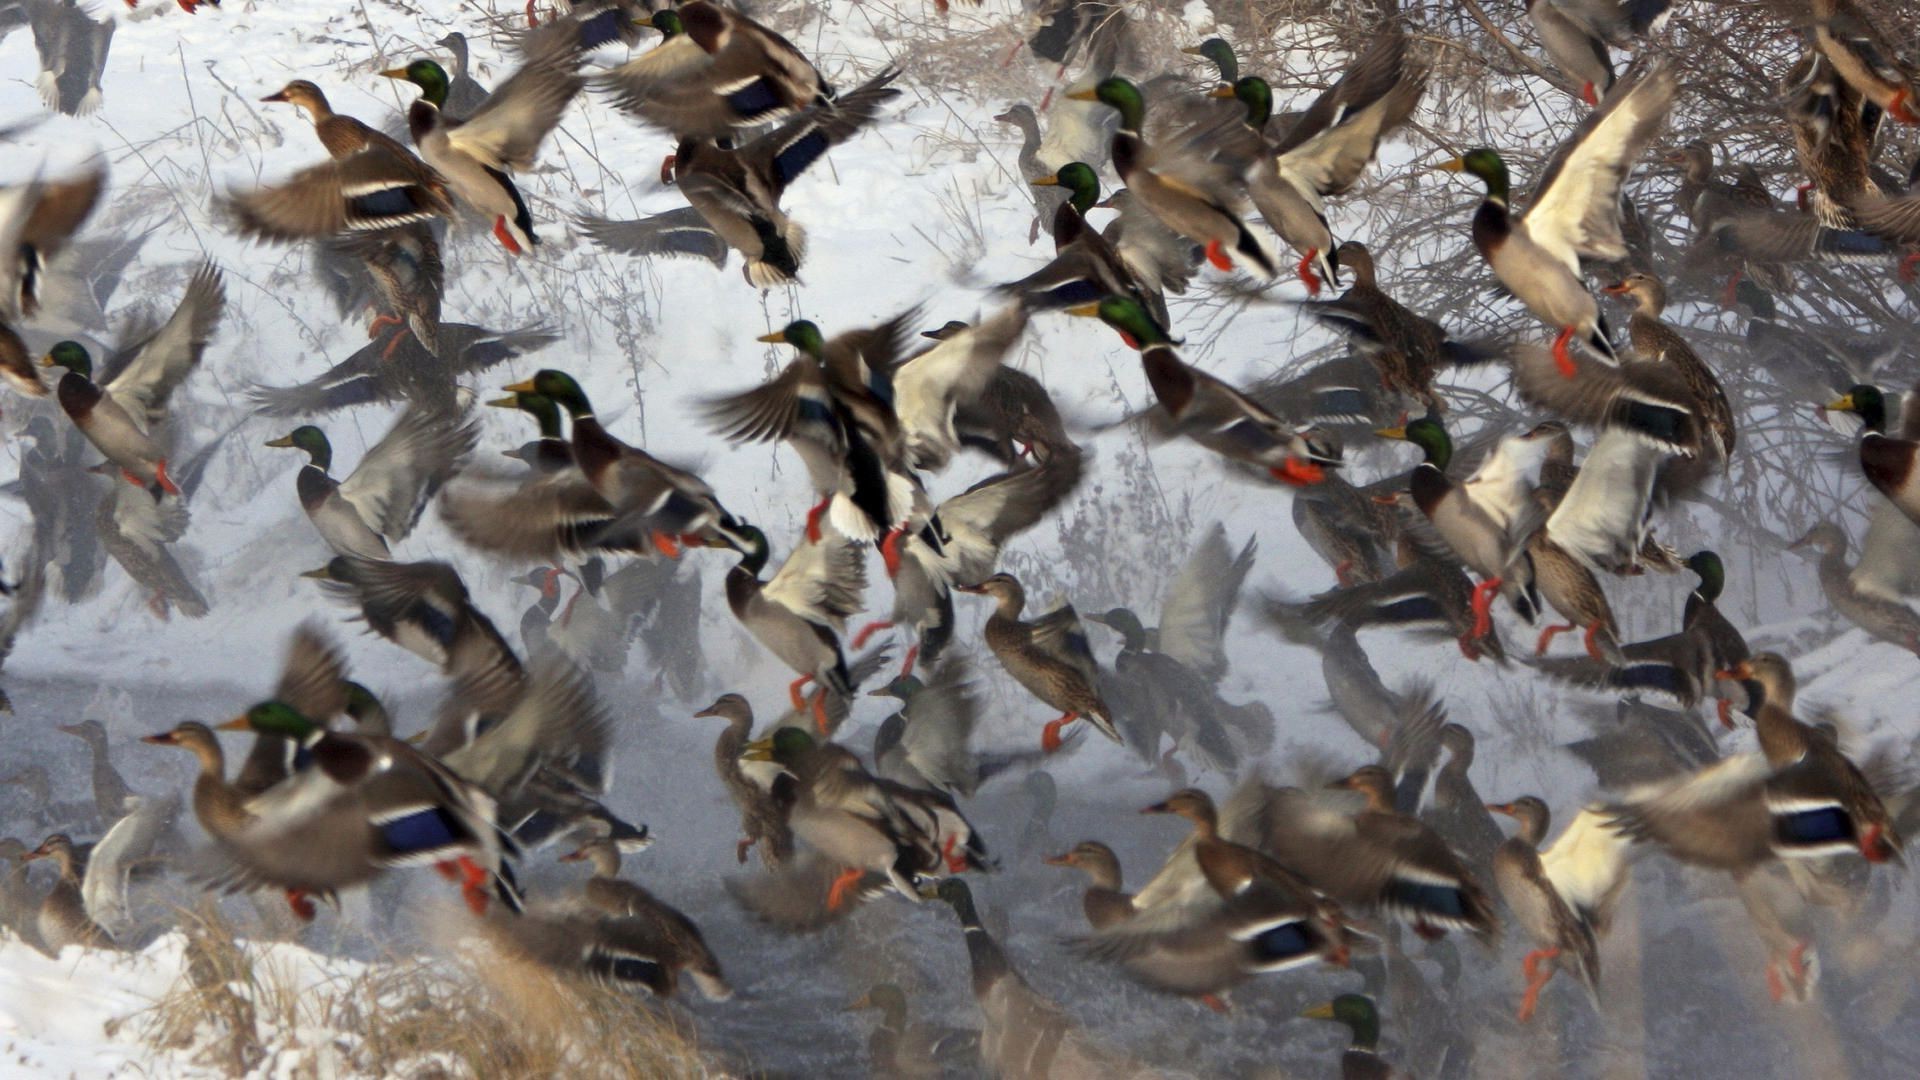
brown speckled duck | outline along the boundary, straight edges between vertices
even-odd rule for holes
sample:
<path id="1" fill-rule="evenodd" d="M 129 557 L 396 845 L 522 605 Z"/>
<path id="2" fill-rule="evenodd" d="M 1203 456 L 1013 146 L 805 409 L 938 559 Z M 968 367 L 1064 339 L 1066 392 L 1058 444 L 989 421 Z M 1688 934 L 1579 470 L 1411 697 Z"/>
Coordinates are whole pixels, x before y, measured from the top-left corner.
<path id="1" fill-rule="evenodd" d="M 1086 630 L 1073 606 L 1067 604 L 1028 623 L 1020 618 L 1025 602 L 1025 592 L 1018 579 L 1003 572 L 959 591 L 991 597 L 998 603 L 983 632 L 987 644 L 1008 674 L 1042 702 L 1061 710 L 1062 715 L 1045 725 L 1041 746 L 1050 753 L 1062 746 L 1061 728 L 1077 719 L 1087 719 L 1101 733 L 1118 744 L 1123 741 L 1113 723 L 1111 711 L 1098 690 L 1096 665 L 1089 648 Z"/>

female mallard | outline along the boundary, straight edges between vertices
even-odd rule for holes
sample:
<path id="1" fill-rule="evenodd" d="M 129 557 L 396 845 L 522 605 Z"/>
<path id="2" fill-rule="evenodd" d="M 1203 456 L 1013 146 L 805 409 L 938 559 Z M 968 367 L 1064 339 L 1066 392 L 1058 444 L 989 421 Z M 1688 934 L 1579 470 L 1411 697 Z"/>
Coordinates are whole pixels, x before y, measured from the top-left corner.
<path id="1" fill-rule="evenodd" d="M 1920 471 L 1914 467 L 1920 456 L 1920 442 L 1908 437 L 1904 428 L 1896 435 L 1889 435 L 1887 426 L 1889 418 L 1884 394 L 1875 385 L 1857 384 L 1841 397 L 1827 405 L 1828 409 L 1857 413 L 1862 422 L 1863 432 L 1859 447 L 1859 457 L 1863 473 L 1876 489 L 1915 522 L 1920 523 Z"/>
<path id="2" fill-rule="evenodd" d="M 1265 223 L 1302 254 L 1295 270 L 1312 295 L 1318 295 L 1322 282 L 1338 287 L 1335 242 L 1325 216 L 1325 199 L 1349 192 L 1371 162 L 1383 137 L 1410 118 L 1426 86 L 1426 67 L 1409 59 L 1407 38 L 1396 22 L 1353 61 L 1331 88 L 1321 92 L 1282 136 L 1265 134 L 1272 112 L 1272 90 L 1265 80 L 1250 76 L 1213 91 L 1213 97 L 1237 97 L 1248 107 L 1247 124 L 1262 135 L 1258 154 L 1245 176 L 1246 191 Z"/>
<path id="3" fill-rule="evenodd" d="M 637 948 L 657 970 L 648 983 L 656 997 L 672 996 L 682 972 L 690 976 L 708 1000 L 726 1000 L 733 994 L 697 925 L 683 913 L 662 901 L 643 887 L 619 876 L 622 847 L 611 837 L 596 837 L 560 859 L 564 862 L 588 861 L 594 870 L 584 889 L 587 904 L 597 911 L 620 918 L 630 931 L 623 944 Z"/>
<path id="4" fill-rule="evenodd" d="M 1492 626 L 1490 611 L 1494 595 L 1505 595 L 1523 617 L 1531 623 L 1540 608 L 1530 559 L 1512 531 L 1524 508 L 1515 486 L 1524 470 L 1507 470 L 1507 456 L 1499 453 L 1464 483 L 1456 483 L 1445 474 L 1453 453 L 1453 443 L 1439 420 L 1424 416 L 1398 428 L 1381 429 L 1381 437 L 1407 441 L 1421 448 L 1425 457 L 1409 476 L 1409 495 L 1457 557 L 1482 579 L 1473 596 L 1474 625 L 1471 636 L 1476 640 L 1486 637 Z"/>
<path id="5" fill-rule="evenodd" d="M 1050 754 L 1062 746 L 1061 728 L 1077 719 L 1087 718 L 1101 734 L 1118 743 L 1123 741 L 1113 724 L 1112 715 L 1098 688 L 1097 666 L 1089 650 L 1084 626 L 1070 603 L 1027 623 L 1020 619 L 1026 595 L 1018 579 L 1001 572 L 976 584 L 957 587 L 959 591 L 992 597 L 998 603 L 984 630 L 985 641 L 1010 676 L 1042 702 L 1063 712 L 1044 726 L 1041 745 Z"/>
<path id="6" fill-rule="evenodd" d="M 57 342 L 42 361 L 42 366 L 58 366 L 67 370 L 55 388 L 58 402 L 82 433 L 131 484 L 148 488 L 157 502 L 163 494 L 182 494 L 167 472 L 168 457 L 164 428 L 171 393 L 198 366 L 225 308 L 224 278 L 218 266 L 206 262 L 196 271 L 181 302 L 166 323 L 148 337 L 124 349 L 115 359 L 116 373 L 102 385 L 93 380 L 92 358 L 84 346 L 72 341 Z"/>
<path id="7" fill-rule="evenodd" d="M 1678 80 L 1670 65 L 1656 64 L 1639 77 L 1623 81 L 1561 147 L 1524 215 L 1515 216 L 1509 211 L 1510 183 L 1507 167 L 1497 152 L 1480 147 L 1442 165 L 1443 170 L 1469 172 L 1484 182 L 1487 193 L 1473 219 L 1473 243 L 1501 283 L 1534 314 L 1559 330 L 1552 352 L 1563 373 L 1574 371 L 1568 346 L 1576 335 L 1607 359 L 1616 357 L 1596 302 L 1581 278 L 1580 259 L 1619 260 L 1628 254 L 1622 234 L 1621 185 L 1662 124 L 1677 92 Z"/>
<path id="8" fill-rule="evenodd" d="M 1671 0 L 1526 0 L 1526 12 L 1550 60 L 1579 87 L 1578 96 L 1588 105 L 1597 107 L 1614 84 L 1615 74 L 1608 46 L 1623 43 L 1630 36 L 1643 36 L 1658 28 L 1666 19 Z"/>
<path id="9" fill-rule="evenodd" d="M 704 0 L 693 0 L 674 9 L 655 12 L 650 23 L 666 36 L 662 44 L 608 71 L 595 81 L 615 106 L 682 139 L 719 140 L 738 130 L 774 122 L 810 106 L 831 107 L 833 92 L 811 62 L 789 40 L 734 9 Z"/>
<path id="10" fill-rule="evenodd" d="M 1344 335 L 1378 369 L 1382 386 L 1417 399 L 1429 412 L 1439 412 L 1445 407 L 1433 389 L 1433 381 L 1441 369 L 1453 364 L 1477 362 L 1481 358 L 1472 347 L 1450 338 L 1447 331 L 1433 320 L 1413 312 L 1385 292 L 1378 284 L 1374 260 L 1368 247 L 1349 240 L 1334 250 L 1338 265 L 1353 273 L 1353 284 L 1335 300 L 1309 302 L 1308 311 Z"/>
<path id="11" fill-rule="evenodd" d="M 770 653 L 800 675 L 788 687 L 795 710 L 808 707 L 800 689 L 810 682 L 818 685 L 810 706 L 820 733 L 830 733 L 829 710 L 850 697 L 854 688 L 840 640 L 847 618 L 863 610 L 866 582 L 862 548 L 840 535 L 798 545 L 770 580 L 761 580 L 771 552 L 765 536 L 757 527 L 739 526 L 741 559 L 727 575 L 725 586 L 729 605 L 739 623 Z"/>
<path id="12" fill-rule="evenodd" d="M 904 360 L 891 372 L 895 410 L 905 438 L 908 465 L 915 470 L 942 472 L 961 447 L 961 437 L 955 423 L 959 408 L 981 397 L 1026 329 L 1029 312 L 1024 304 L 1014 303 L 972 326 L 952 324 L 921 335 L 936 342 L 929 348 Z"/>
<path id="13" fill-rule="evenodd" d="M 1121 866 L 1117 857 L 1107 845 L 1094 841 L 1082 841 L 1065 853 L 1044 858 L 1045 864 L 1076 869 L 1087 875 L 1087 885 L 1082 896 L 1083 912 L 1090 927 L 1096 931 L 1104 930 L 1133 917 L 1136 912 L 1132 894 L 1123 891 Z"/>
<path id="14" fill-rule="evenodd" d="M 13 253 L 0 260 L 0 325 L 37 313 L 48 264 L 56 257 L 95 208 L 105 185 L 107 172 L 103 169 L 66 179 L 0 186 L 0 251 Z M 24 393 L 37 397 L 45 391 L 30 374 L 10 369 L 8 380 Z"/>
<path id="15" fill-rule="evenodd" d="M 1551 813 L 1541 798 L 1526 796 L 1505 804 L 1488 804 L 1488 809 L 1514 818 L 1520 825 L 1515 835 L 1501 843 L 1493 859 L 1494 882 L 1510 911 L 1536 947 L 1524 957 L 1523 968 L 1527 981 L 1517 1017 L 1524 1024 L 1532 1018 L 1541 991 L 1565 956 L 1592 994 L 1597 995 L 1600 973 L 1598 941 L 1608 928 L 1615 902 L 1627 883 L 1627 841 L 1606 824 L 1597 810 L 1583 810 L 1551 845 L 1545 845 Z"/>
<path id="16" fill-rule="evenodd" d="M 1902 60 L 1901 50 L 1876 26 L 1873 19 L 1850 0 L 1812 0 L 1813 42 L 1842 78 L 1860 94 L 1900 123 L 1920 124 L 1920 102 L 1915 101 L 1916 81 L 1920 74 Z"/>
<path id="17" fill-rule="evenodd" d="M 975 1029 L 950 1027 L 930 1022 L 910 1023 L 906 996 L 898 985 L 891 983 L 878 983 L 847 1007 L 847 1011 L 876 1010 L 882 1018 L 868 1039 L 869 1060 L 875 1075 L 914 1080 L 932 1080 L 958 1072 L 965 1075 L 979 1075 L 983 1067 L 980 1057 L 981 1032 Z"/>
<path id="18" fill-rule="evenodd" d="M 1207 373 L 1186 364 L 1174 350 L 1172 341 L 1135 300 L 1111 295 L 1095 304 L 1070 309 L 1071 315 L 1096 316 L 1117 330 L 1130 346 L 1138 348 L 1149 385 L 1177 431 L 1230 460 L 1257 466 L 1274 479 L 1296 487 L 1322 482 L 1325 468 L 1339 465 L 1338 452 L 1311 430 L 1295 430 L 1241 391 Z"/>
<path id="19" fill-rule="evenodd" d="M 1217 995 L 1253 977 L 1322 962 L 1344 964 L 1347 956 L 1345 933 L 1333 911 L 1297 876 L 1259 851 L 1221 837 L 1215 804 L 1204 792 L 1189 787 L 1142 812 L 1178 815 L 1194 825 L 1190 840 L 1176 847 L 1159 873 L 1130 900 L 1134 915 L 1113 922 L 1079 944 L 1089 955 L 1120 964 L 1129 974 L 1155 988 L 1198 998 L 1218 1010 L 1226 1008 Z"/>
<path id="20" fill-rule="evenodd" d="M 750 739 L 754 718 L 750 703 L 741 695 L 729 692 L 693 716 L 697 718 L 718 717 L 728 722 L 713 746 L 715 765 L 722 781 L 740 814 L 743 836 L 736 846 L 736 861 L 745 863 L 748 851 L 758 846 L 762 864 L 770 869 L 787 861 L 793 854 L 793 838 L 780 793 L 791 797 L 791 783 L 782 793 L 762 787 L 747 776 L 740 763 Z"/>
<path id="21" fill-rule="evenodd" d="M 296 476 L 296 490 L 302 507 L 319 534 L 338 555 L 381 561 L 390 557 L 389 543 L 406 538 L 430 499 L 458 468 L 477 442 L 477 427 L 453 415 L 412 408 L 364 455 L 359 465 L 342 481 L 330 477 L 331 446 L 322 429 L 306 424 L 285 436 L 265 443 L 270 447 L 303 449 L 310 457 Z"/>
<path id="22" fill-rule="evenodd" d="M 381 76 L 413 82 L 422 92 L 408 110 L 408 128 L 422 158 L 440 174 L 459 201 L 491 219 L 494 236 L 511 253 L 520 254 L 538 242 L 530 212 L 508 170 L 531 168 L 541 144 L 558 123 L 569 102 L 586 85 L 578 72 L 580 54 L 575 31 L 562 22 L 532 32 L 523 43 L 524 63 L 470 116 L 459 118 L 444 115 L 450 84 L 445 70 L 433 59 L 416 59 L 403 68 L 381 71 Z"/>
<path id="23" fill-rule="evenodd" d="M 1855 580 L 1847 563 L 1848 540 L 1845 532 L 1832 521 L 1821 521 L 1789 546 L 1790 551 L 1809 547 L 1819 553 L 1818 574 L 1822 592 L 1835 611 L 1876 638 L 1920 654 L 1920 615 L 1905 603 L 1862 588 Z"/>
<path id="24" fill-rule="evenodd" d="M 1780 88 L 1799 166 L 1807 179 L 1797 187 L 1798 209 L 1810 212 L 1825 224 L 1837 228 L 1855 225 L 1855 206 L 1880 194 L 1872 176 L 1873 145 L 1883 113 L 1836 73 L 1831 62 L 1816 48 L 1805 53 L 1781 79 Z M 1770 195 L 1763 208 L 1773 207 Z"/>
<path id="25" fill-rule="evenodd" d="M 488 617 L 474 604 L 465 583 L 451 564 L 435 561 L 405 563 L 343 555 L 331 559 L 325 567 L 302 575 L 323 581 L 323 588 L 331 595 L 357 606 L 368 629 L 436 666 L 449 677 L 477 676 L 495 670 L 518 671 L 519 659 Z"/>
<path id="26" fill-rule="evenodd" d="M 446 194 L 446 183 L 435 170 L 425 169 L 412 154 L 400 155 L 376 143 L 358 153 L 305 168 L 277 184 L 227 196 L 224 206 L 232 216 L 238 233 L 272 242 L 340 238 L 376 234 L 453 215 Z"/>
<path id="27" fill-rule="evenodd" d="M 1570 622 L 1543 627 L 1536 646 L 1536 655 L 1544 655 L 1556 634 L 1583 628 L 1585 649 L 1593 659 L 1618 661 L 1620 657 L 1619 630 L 1604 590 L 1591 570 L 1582 562 L 1553 540 L 1547 528 L 1536 529 L 1526 543 L 1527 556 L 1531 564 L 1535 583 L 1543 600 Z"/>
<path id="28" fill-rule="evenodd" d="M 805 247 L 805 234 L 778 205 L 786 189 L 800 174 L 832 148 L 848 140 L 877 118 L 881 106 L 901 93 L 889 85 L 899 73 L 890 69 L 826 106 L 805 113 L 739 147 L 721 147 L 702 138 L 684 138 L 674 155 L 674 174 L 683 195 L 712 231 L 745 258 L 745 278 L 760 290 L 796 282 Z"/>
<path id="29" fill-rule="evenodd" d="M 1635 272 L 1602 291 L 1628 297 L 1635 307 L 1627 328 L 1635 352 L 1647 360 L 1673 365 L 1684 380 L 1695 421 L 1702 429 L 1700 442 L 1703 453 L 1696 455 L 1696 468 L 1702 471 L 1724 467 L 1736 443 L 1736 425 L 1725 392 L 1714 372 L 1674 327 L 1660 318 L 1668 301 L 1664 285 L 1650 273 Z"/>
<path id="30" fill-rule="evenodd" d="M 1110 144 L 1115 169 L 1132 196 L 1150 215 L 1174 232 L 1205 248 L 1207 258 L 1217 268 L 1231 271 L 1235 262 L 1226 254 L 1229 247 L 1263 277 L 1272 278 L 1278 271 L 1267 245 L 1247 227 L 1230 205 L 1231 170 L 1203 157 L 1208 134 L 1199 128 L 1181 132 L 1175 141 L 1182 144 L 1162 150 L 1148 147 L 1142 135 L 1147 105 L 1137 85 L 1118 76 L 1105 78 L 1096 87 L 1067 94 L 1071 100 L 1098 101 L 1117 110 L 1122 121 Z"/>
<path id="31" fill-rule="evenodd" d="M 49 952 L 56 955 L 68 945 L 76 945 L 84 949 L 114 948 L 113 937 L 90 915 L 83 892 L 85 875 L 91 871 L 69 837 L 62 832 L 45 837 L 41 844 L 21 857 L 22 862 L 51 859 L 57 868 L 57 877 L 52 889 L 41 901 L 37 915 L 37 927 L 40 938 Z"/>
<path id="32" fill-rule="evenodd" d="M 1761 653 L 1719 675 L 1747 682 L 1749 695 L 1760 698 L 1754 717 L 1761 753 L 1736 755 L 1680 779 L 1630 792 L 1622 802 L 1608 807 L 1609 820 L 1633 840 L 1653 842 L 1678 860 L 1744 875 L 1763 862 L 1786 857 L 1819 857 L 1853 852 L 1874 863 L 1900 859 L 1904 842 L 1876 791 L 1830 735 L 1793 717 L 1795 682 L 1790 663 L 1776 653 Z"/>

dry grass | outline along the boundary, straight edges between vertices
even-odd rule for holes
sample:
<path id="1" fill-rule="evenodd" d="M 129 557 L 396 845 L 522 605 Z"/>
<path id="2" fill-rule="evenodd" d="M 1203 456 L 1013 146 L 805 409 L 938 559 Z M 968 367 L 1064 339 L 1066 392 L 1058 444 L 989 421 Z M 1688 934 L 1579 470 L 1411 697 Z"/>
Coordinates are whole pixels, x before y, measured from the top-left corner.
<path id="1" fill-rule="evenodd" d="M 469 939 L 446 956 L 401 956 L 367 964 L 339 963 L 331 976 L 267 945 L 235 937 L 230 927 L 208 908 L 182 914 L 179 931 L 186 936 L 186 960 L 177 983 L 147 1010 L 124 1020 L 148 1046 L 231 1075 L 313 1076 L 542 1078 L 562 1075 L 596 1080 L 645 1080 L 722 1075 L 729 1071 L 698 1046 L 691 1023 L 642 998 L 560 977 Z"/>

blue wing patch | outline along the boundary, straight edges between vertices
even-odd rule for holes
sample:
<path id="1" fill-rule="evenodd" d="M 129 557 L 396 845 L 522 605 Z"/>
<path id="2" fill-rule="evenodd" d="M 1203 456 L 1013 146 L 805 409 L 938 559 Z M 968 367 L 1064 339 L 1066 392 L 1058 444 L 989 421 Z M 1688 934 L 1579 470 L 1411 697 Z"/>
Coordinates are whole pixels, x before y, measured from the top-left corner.
<path id="1" fill-rule="evenodd" d="M 464 844 L 468 838 L 465 831 L 451 814 L 439 807 L 429 807 L 375 824 L 383 841 L 396 854 L 404 856 L 418 855 Z"/>
<path id="2" fill-rule="evenodd" d="M 1809 845 L 1822 845 L 1840 842 L 1853 843 L 1856 835 L 1851 818 L 1840 807 L 1823 807 L 1804 811 L 1774 812 L 1774 833 L 1781 843 L 1792 846 Z"/>
<path id="3" fill-rule="evenodd" d="M 775 91 L 771 82 L 765 79 L 758 79 L 726 95 L 724 99 L 730 110 L 743 119 L 754 119 L 782 107 L 784 103 Z"/>
<path id="4" fill-rule="evenodd" d="M 830 140 L 817 128 L 810 128 L 801 136 L 780 150 L 773 159 L 772 168 L 777 181 L 783 188 L 822 156 L 830 147 Z"/>

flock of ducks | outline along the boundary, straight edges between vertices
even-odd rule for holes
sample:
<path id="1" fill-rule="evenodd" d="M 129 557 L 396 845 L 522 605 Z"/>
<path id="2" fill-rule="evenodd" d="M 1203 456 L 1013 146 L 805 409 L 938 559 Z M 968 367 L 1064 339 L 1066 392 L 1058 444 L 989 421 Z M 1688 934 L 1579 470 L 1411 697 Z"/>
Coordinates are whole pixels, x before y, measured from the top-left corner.
<path id="1" fill-rule="evenodd" d="M 514 182 L 583 91 L 671 138 L 661 172 L 687 206 L 637 221 L 580 220 L 578 231 L 615 253 L 729 262 L 761 290 L 802 280 L 807 233 L 781 204 L 793 179 L 889 112 L 898 70 L 837 93 L 799 48 L 751 16 L 711 0 L 657 8 L 618 0 L 564 5 L 518 37 L 518 66 L 490 92 L 471 76 L 465 38 L 380 75 L 416 86 L 404 141 L 332 109 L 321 85 L 300 79 L 263 98 L 301 110 L 326 156 L 283 180 L 222 198 L 221 220 L 259 242 L 314 244 L 351 310 L 374 310 L 370 346 L 314 384 L 259 392 L 263 412 L 311 417 L 363 402 L 406 401 L 394 426 L 344 473 L 322 425 L 304 422 L 266 444 L 304 452 L 294 494 L 334 558 L 305 576 L 450 681 L 431 724 L 408 738 L 316 622 L 295 631 L 279 681 L 225 724 L 186 722 L 143 739 L 198 760 L 189 802 L 206 844 L 181 841 L 168 800 L 129 797 L 99 723 L 62 728 L 92 750 L 100 841 L 10 842 L 5 915 L 44 949 L 135 945 L 129 888 L 165 865 L 213 891 L 278 891 L 296 916 L 408 866 L 438 869 L 498 947 L 586 978 L 671 996 L 684 974 L 710 999 L 730 995 L 720 958 L 693 921 L 621 873 L 651 837 L 608 807 L 607 759 L 620 732 L 592 674 L 618 670 L 643 623 L 658 686 L 698 686 L 697 577 L 690 614 L 681 566 L 726 551 L 725 598 L 736 621 L 795 677 L 775 722 L 755 738 L 755 707 L 732 692 L 695 715 L 722 720 L 714 765 L 741 818 L 735 899 L 774 927 L 816 931 L 882 895 L 950 904 L 963 928 L 983 1029 L 937 1032 L 912 1023 L 900 988 L 880 985 L 857 1003 L 882 1014 L 872 1051 L 886 1071 L 1071 1077 L 1131 1068 L 1027 983 L 984 923 L 966 880 L 997 865 L 964 807 L 982 785 L 1112 741 L 1170 777 L 1194 768 L 1252 776 L 1221 800 L 1186 785 L 1144 811 L 1184 819 L 1191 834 L 1131 893 L 1113 849 L 1091 838 L 1045 860 L 1085 876 L 1079 959 L 1217 1010 L 1246 981 L 1316 965 L 1361 966 L 1375 995 L 1403 945 L 1461 962 L 1444 937 L 1525 940 L 1517 1017 L 1527 1022 L 1557 969 L 1599 994 L 1601 944 L 1639 851 L 1722 873 L 1764 910 L 1773 878 L 1865 888 L 1852 863 L 1901 863 L 1910 801 L 1826 727 L 1796 717 L 1793 666 L 1748 644 L 1718 606 L 1727 567 L 1711 550 L 1681 556 L 1655 535 L 1665 507 L 1711 483 L 1737 453 L 1737 418 L 1713 369 L 1663 315 L 1667 287 L 1633 240 L 1629 183 L 1682 92 L 1681 65 L 1652 48 L 1617 76 L 1609 52 L 1656 34 L 1665 3 L 1531 0 L 1526 9 L 1550 58 L 1591 109 L 1517 207 L 1501 153 L 1473 147 L 1442 165 L 1481 185 L 1469 237 L 1495 279 L 1547 328 L 1546 342 L 1472 340 L 1397 301 L 1365 245 L 1333 234 L 1326 213 L 1419 106 L 1429 73 L 1421 49 L 1396 19 L 1297 113 L 1276 114 L 1274 90 L 1217 38 L 1189 50 L 1218 67 L 1218 81 L 1120 75 L 1122 17 L 1054 4 L 1033 51 L 1086 65 L 1046 117 L 1008 110 L 1057 253 L 977 323 L 921 328 L 919 310 L 837 333 L 802 318 L 761 339 L 793 350 L 771 381 L 706 399 L 705 420 L 725 440 L 785 443 L 806 467 L 810 511 L 798 536 L 776 538 L 728 509 L 713 485 L 606 430 L 574 375 L 546 367 L 485 403 L 527 416 L 516 472 L 475 465 L 474 375 L 551 339 L 442 321 L 446 229 L 476 220 L 507 253 L 534 253 L 545 229 Z M 1089 616 L 1123 641 L 1104 664 L 1073 605 L 1035 613 L 1000 552 L 1071 499 L 1091 467 L 1039 382 L 1004 364 L 1033 318 L 1099 318 L 1140 358 L 1162 434 L 1193 440 L 1232 472 L 1290 493 L 1294 520 L 1340 586 L 1303 602 L 1269 598 L 1259 614 L 1284 638 L 1319 650 L 1337 709 L 1381 758 L 1312 783 L 1275 787 L 1252 770 L 1275 736 L 1267 706 L 1222 698 L 1229 625 L 1256 552 L 1211 530 L 1168 588 L 1156 628 L 1123 607 Z M 22 483 L 108 484 L 96 513 L 61 528 L 103 546 L 165 613 L 204 614 L 207 603 L 174 554 L 205 461 L 169 423 L 170 395 L 199 368 L 226 309 L 222 271 L 210 262 L 191 273 L 172 316 L 101 356 L 76 339 L 29 350 L 40 297 L 107 189 L 102 171 L 21 183 L 0 193 L 0 374 L 24 407 L 50 396 L 63 416 L 36 415 Z M 1879 181 L 1878 126 L 1916 122 L 1915 72 L 1847 1 L 1815 0 L 1786 106 L 1809 182 L 1803 210 L 1781 211 L 1745 171 L 1723 180 L 1704 142 L 1673 152 L 1696 242 L 1687 273 L 1729 276 L 1752 311 L 1803 262 L 1894 263 L 1920 247 L 1920 191 Z M 1640 714 L 1630 739 L 1580 748 L 1611 793 L 1593 805 L 1552 807 L 1536 794 L 1487 803 L 1471 781 L 1475 736 L 1420 688 L 1396 695 L 1373 672 L 1357 633 L 1443 627 L 1467 661 L 1507 662 L 1495 605 L 1542 629 L 1533 649 L 1542 677 L 1668 707 Z M 1277 277 L 1288 245 L 1309 313 L 1347 337 L 1366 380 L 1416 414 L 1375 434 L 1417 447 L 1421 461 L 1366 485 L 1347 478 L 1338 387 L 1236 386 L 1182 359 L 1167 300 L 1212 272 Z M 1919 402 L 1856 384 L 1825 407 L 1858 415 L 1882 548 L 1920 540 Z M 520 651 L 477 606 L 453 564 L 395 557 L 429 502 L 474 558 L 534 568 Z M 1047 716 L 1035 749 L 988 755 L 970 746 L 982 709 L 954 594 L 990 599 L 984 650 Z M 1920 621 L 1884 586 L 1845 565 L 1846 533 L 1825 523 L 1805 535 L 1834 609 L 1875 636 L 1920 653 Z M 1519 398 L 1545 416 L 1527 430 L 1456 446 L 1441 371 L 1504 364 Z M 1698 577 L 1673 635 L 1625 641 L 1608 596 L 1650 570 Z M 1386 1076 L 1375 997 L 1348 993 L 1306 1014 L 1351 1028 L 1345 1076 Z M 36 548 L 15 593 L 8 639 L 65 574 L 34 499 Z M 515 868 L 557 843 L 593 874 L 573 896 L 523 893 Z M 1805 996 L 1816 972 L 1809 938 L 1769 938 L 1774 996 Z M 1001 470 L 942 501 L 923 480 L 978 454 Z M 848 741 L 861 691 L 893 702 L 864 754 Z M 1700 713 L 1752 722 L 1757 750 L 1722 752 Z M 870 547 L 893 587 L 892 610 L 864 625 Z M 1631 313 L 1615 337 L 1587 275 L 1599 266 Z M 51 893 L 30 894 L 24 864 L 46 859 L 59 871 Z M 236 773 L 220 731 L 252 735 Z M 607 47 L 638 50 L 597 72 L 586 61 Z M 1545 656 L 1564 630 L 1581 635 L 1578 651 Z M 1100 198 L 1108 165 L 1123 191 Z"/>

